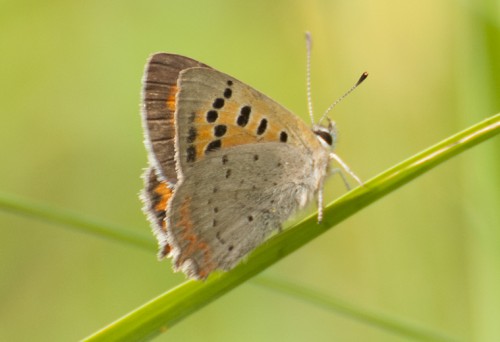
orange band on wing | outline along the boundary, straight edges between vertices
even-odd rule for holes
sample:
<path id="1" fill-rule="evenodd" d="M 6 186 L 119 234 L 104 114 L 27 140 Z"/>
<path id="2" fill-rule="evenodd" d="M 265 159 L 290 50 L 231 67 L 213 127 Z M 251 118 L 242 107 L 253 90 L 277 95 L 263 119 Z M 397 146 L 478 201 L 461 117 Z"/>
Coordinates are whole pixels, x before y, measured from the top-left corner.
<path id="1" fill-rule="evenodd" d="M 199 278 L 206 278 L 210 272 L 211 272 L 215 269 L 215 265 L 212 260 L 212 250 L 206 242 L 199 238 L 198 234 L 194 230 L 194 226 L 191 218 L 190 211 L 191 197 L 187 196 L 183 199 L 180 211 L 181 220 L 175 225 L 182 230 L 179 239 L 188 244 L 185 248 L 181 250 L 181 254 L 176 262 L 176 267 L 178 267 L 184 263 L 187 259 L 191 259 L 197 263 L 199 267 L 196 271 Z M 196 260 L 194 254 L 199 251 L 203 252 L 203 260 Z"/>
<path id="2" fill-rule="evenodd" d="M 155 205 L 154 210 L 159 211 L 165 211 L 167 208 L 167 204 L 173 193 L 172 189 L 169 188 L 165 182 L 160 182 L 153 191 L 158 195 L 159 195 L 160 199 Z"/>
<path id="3" fill-rule="evenodd" d="M 169 88 L 166 100 L 166 104 L 169 111 L 173 114 L 175 112 L 176 106 L 176 102 L 175 104 L 176 98 L 176 96 L 178 92 L 178 90 L 177 86 L 171 86 Z"/>

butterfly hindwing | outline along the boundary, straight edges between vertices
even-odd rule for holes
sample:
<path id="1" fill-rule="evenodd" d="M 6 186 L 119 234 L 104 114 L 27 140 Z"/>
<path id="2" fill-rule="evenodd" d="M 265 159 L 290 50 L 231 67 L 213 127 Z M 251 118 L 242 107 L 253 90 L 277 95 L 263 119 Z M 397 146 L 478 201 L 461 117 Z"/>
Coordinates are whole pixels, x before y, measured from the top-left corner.
<path id="1" fill-rule="evenodd" d="M 194 163 L 193 167 L 188 168 L 178 186 L 169 205 L 167 221 L 168 226 L 167 243 L 171 246 L 174 264 L 191 277 L 204 278 L 215 269 L 228 270 L 235 266 L 247 253 L 262 243 L 269 234 L 280 228 L 282 222 L 308 201 L 314 192 L 314 185 L 308 182 L 309 176 L 313 171 L 314 162 L 309 155 L 298 153 L 298 148 L 291 145 L 274 142 L 256 144 L 240 145 L 212 152 Z"/>
<path id="2" fill-rule="evenodd" d="M 170 246 L 166 243 L 167 237 L 167 223 L 165 219 L 166 217 L 167 206 L 173 194 L 173 186 L 167 182 L 160 179 L 157 174 L 158 172 L 155 168 L 151 166 L 145 170 L 143 174 L 144 188 L 141 192 L 140 197 L 143 203 L 143 210 L 151 224 L 153 232 L 158 240 L 160 248 L 159 256 L 164 257 L 170 253 Z"/>

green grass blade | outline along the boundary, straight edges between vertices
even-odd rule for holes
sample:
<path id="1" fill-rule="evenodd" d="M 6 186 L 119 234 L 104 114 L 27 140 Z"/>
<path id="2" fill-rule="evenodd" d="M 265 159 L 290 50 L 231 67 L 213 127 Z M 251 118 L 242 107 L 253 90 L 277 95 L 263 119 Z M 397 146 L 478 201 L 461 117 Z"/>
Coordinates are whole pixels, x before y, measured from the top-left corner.
<path id="1" fill-rule="evenodd" d="M 0 193 L 0 209 L 25 216 L 32 217 L 56 224 L 62 225 L 81 232 L 133 245 L 137 247 L 154 250 L 156 245 L 153 239 L 145 235 L 136 234 L 121 227 L 108 223 L 85 217 L 80 214 L 21 198 L 10 194 Z"/>
<path id="2" fill-rule="evenodd" d="M 435 331 L 412 322 L 402 320 L 380 312 L 371 311 L 352 304 L 342 299 L 333 297 L 331 295 L 323 294 L 318 291 L 282 280 L 259 276 L 252 280 L 252 284 L 257 284 L 281 294 L 286 294 L 296 299 L 301 299 L 332 312 L 334 312 L 358 321 L 389 332 L 394 334 L 398 334 L 407 338 L 424 341 L 445 342 L 458 341 L 458 339 L 437 331 Z"/>
<path id="3" fill-rule="evenodd" d="M 135 341 L 151 338 L 167 330 L 187 316 L 244 282 L 337 224 L 375 201 L 443 162 L 486 140 L 491 138 L 500 132 L 500 114 L 497 114 L 451 137 L 408 159 L 370 180 L 362 187 L 357 188 L 338 199 L 326 207 L 323 224 L 316 224 L 316 216 L 312 216 L 275 236 L 254 251 L 246 261 L 228 273 L 217 273 L 208 278 L 206 282 L 188 281 L 158 297 L 89 337 L 85 341 Z"/>

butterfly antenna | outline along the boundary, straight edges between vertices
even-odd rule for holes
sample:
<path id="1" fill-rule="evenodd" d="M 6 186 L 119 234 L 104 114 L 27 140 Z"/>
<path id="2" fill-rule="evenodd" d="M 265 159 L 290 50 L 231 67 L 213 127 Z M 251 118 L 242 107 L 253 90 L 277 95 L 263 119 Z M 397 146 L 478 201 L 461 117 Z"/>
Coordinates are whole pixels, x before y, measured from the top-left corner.
<path id="1" fill-rule="evenodd" d="M 329 106 L 319 121 L 318 124 L 322 122 L 330 111 L 340 102 L 359 86 L 368 76 L 368 72 L 364 72 L 360 77 L 358 81 L 345 93 L 333 103 Z"/>
<path id="2" fill-rule="evenodd" d="M 308 110 L 311 121 L 314 126 L 314 119 L 312 102 L 311 87 L 311 81 L 310 64 L 312 44 L 312 40 L 310 32 L 306 32 L 305 34 L 306 42 L 306 78 L 307 94 Z"/>

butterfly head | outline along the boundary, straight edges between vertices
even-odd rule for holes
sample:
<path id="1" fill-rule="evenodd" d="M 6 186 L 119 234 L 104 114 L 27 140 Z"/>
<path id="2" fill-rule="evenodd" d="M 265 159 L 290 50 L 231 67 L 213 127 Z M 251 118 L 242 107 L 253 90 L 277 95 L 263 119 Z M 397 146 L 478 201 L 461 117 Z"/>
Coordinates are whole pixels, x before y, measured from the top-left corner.
<path id="1" fill-rule="evenodd" d="M 320 142 L 325 148 L 334 149 L 336 142 L 337 132 L 336 128 L 336 124 L 328 118 L 328 125 L 327 127 L 320 125 L 313 125 L 313 131 L 317 137 Z"/>

